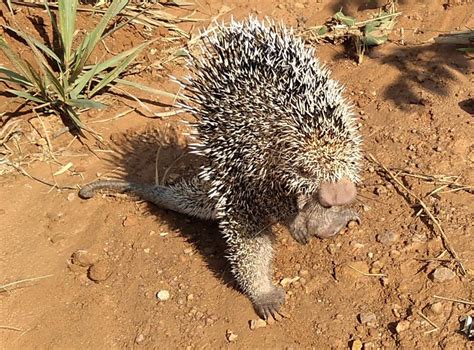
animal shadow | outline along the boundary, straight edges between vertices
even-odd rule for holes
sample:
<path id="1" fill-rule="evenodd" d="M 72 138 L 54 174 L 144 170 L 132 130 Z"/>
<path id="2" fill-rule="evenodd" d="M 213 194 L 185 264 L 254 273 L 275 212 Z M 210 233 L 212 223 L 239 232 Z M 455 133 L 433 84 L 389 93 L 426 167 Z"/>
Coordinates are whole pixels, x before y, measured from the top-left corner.
<path id="1" fill-rule="evenodd" d="M 189 154 L 186 141 L 182 135 L 184 129 L 173 124 L 169 124 L 162 128 L 149 126 L 133 132 L 111 134 L 113 155 L 106 160 L 109 164 L 109 168 L 119 168 L 120 172 L 114 178 L 136 183 L 168 185 L 175 183 L 183 179 L 190 179 L 198 173 L 202 160 L 199 156 Z M 224 256 L 226 245 L 224 240 L 218 231 L 218 226 L 216 222 L 204 221 L 168 210 L 160 208 L 154 204 L 146 202 L 146 208 L 157 220 L 166 222 L 172 230 L 177 230 L 190 243 L 194 246 L 216 278 L 220 279 L 226 284 L 236 288 L 226 260 Z M 137 200 L 130 196 L 130 201 Z"/>

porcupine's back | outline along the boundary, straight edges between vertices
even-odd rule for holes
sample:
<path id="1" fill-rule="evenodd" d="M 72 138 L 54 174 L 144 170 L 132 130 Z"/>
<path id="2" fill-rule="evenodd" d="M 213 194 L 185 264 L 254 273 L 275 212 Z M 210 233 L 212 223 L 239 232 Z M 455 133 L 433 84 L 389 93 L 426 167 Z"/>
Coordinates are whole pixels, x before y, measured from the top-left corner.
<path id="1" fill-rule="evenodd" d="M 313 193 L 323 179 L 331 181 L 346 177 L 357 183 L 360 154 L 360 139 L 351 112 L 342 96 L 342 89 L 338 83 L 329 78 L 329 73 L 314 56 L 314 50 L 305 46 L 302 41 L 283 26 L 270 21 L 262 22 L 252 17 L 242 22 L 232 21 L 229 26 L 217 24 L 211 34 L 205 34 L 202 41 L 201 53 L 193 56 L 189 63 L 191 75 L 184 84 L 186 96 L 191 103 L 186 103 L 187 108 L 198 118 L 195 126 L 197 142 L 194 146 L 194 151 L 207 157 L 208 165 L 200 175 L 213 181 L 211 193 L 220 198 L 233 189 L 240 190 L 239 196 L 253 196 L 272 189 L 277 183 L 281 185 L 283 191 Z"/>

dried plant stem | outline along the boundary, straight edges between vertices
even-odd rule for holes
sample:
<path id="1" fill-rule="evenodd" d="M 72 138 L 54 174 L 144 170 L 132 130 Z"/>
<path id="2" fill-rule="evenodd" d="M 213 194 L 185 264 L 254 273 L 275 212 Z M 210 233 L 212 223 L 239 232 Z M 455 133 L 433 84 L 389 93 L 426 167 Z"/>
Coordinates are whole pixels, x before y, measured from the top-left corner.
<path id="1" fill-rule="evenodd" d="M 425 315 L 420 311 L 418 311 L 417 314 L 421 317 L 433 327 L 435 328 L 427 332 L 424 333 L 426 334 L 431 333 L 439 330 L 440 328 L 432 321 Z"/>
<path id="2" fill-rule="evenodd" d="M 439 235 L 445 248 L 451 255 L 457 264 L 463 276 L 467 276 L 467 272 L 459 256 L 455 250 L 452 246 L 441 225 L 439 221 L 431 212 L 426 205 L 423 200 L 418 197 L 415 193 L 410 190 L 384 165 L 376 159 L 373 155 L 369 153 L 368 156 L 372 161 L 383 169 L 390 178 L 398 184 L 402 189 L 416 200 L 423 209 L 438 230 Z"/>
<path id="3" fill-rule="evenodd" d="M 54 183 L 52 183 L 34 176 L 29 174 L 29 173 L 20 166 L 17 165 L 11 162 L 7 162 L 8 165 L 14 168 L 18 171 L 23 175 L 31 179 L 53 188 L 64 189 L 77 190 L 78 188 L 74 186 L 60 186 Z"/>
<path id="4" fill-rule="evenodd" d="M 52 276 L 54 276 L 51 274 L 49 275 L 47 275 L 20 280 L 14 282 L 8 283 L 4 285 L 0 285 L 0 290 L 7 291 L 9 287 L 10 288 L 17 285 L 22 283 L 34 281 L 51 277 Z"/>
<path id="5" fill-rule="evenodd" d="M 357 272 L 363 275 L 363 276 L 372 277 L 384 277 L 387 275 L 383 274 L 373 273 L 368 273 L 361 271 L 354 267 L 348 264 L 347 266 Z"/>
<path id="6" fill-rule="evenodd" d="M 434 295 L 433 298 L 441 300 L 449 301 L 453 302 L 467 305 L 471 305 L 474 306 L 474 302 L 462 299 L 457 299 L 445 297 Z"/>
<path id="7" fill-rule="evenodd" d="M 15 327 L 12 326 L 0 325 L 0 329 L 3 329 L 17 331 L 21 331 L 19 332 L 23 331 L 22 329 Z"/>

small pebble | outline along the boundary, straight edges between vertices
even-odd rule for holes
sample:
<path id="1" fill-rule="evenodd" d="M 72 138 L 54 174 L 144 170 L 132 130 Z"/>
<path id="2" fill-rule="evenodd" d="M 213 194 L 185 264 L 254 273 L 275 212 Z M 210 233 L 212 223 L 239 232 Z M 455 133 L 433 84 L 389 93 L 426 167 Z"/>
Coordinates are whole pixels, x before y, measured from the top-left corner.
<path id="1" fill-rule="evenodd" d="M 305 276 L 309 276 L 309 271 L 307 270 L 300 270 L 299 273 L 299 275 L 303 277 Z"/>
<path id="2" fill-rule="evenodd" d="M 72 201 L 76 198 L 77 194 L 76 196 L 76 193 L 69 193 L 67 197 L 67 200 L 71 202 Z"/>
<path id="3" fill-rule="evenodd" d="M 360 350 L 362 349 L 362 345 L 363 345 L 361 340 L 359 339 L 357 339 L 352 342 L 351 350 Z"/>
<path id="4" fill-rule="evenodd" d="M 360 313 L 358 317 L 360 322 L 360 323 L 364 324 L 373 323 L 377 321 L 377 319 L 376 315 L 372 312 L 366 312 L 364 313 Z"/>
<path id="5" fill-rule="evenodd" d="M 251 330 L 255 330 L 259 328 L 263 328 L 267 326 L 267 322 L 266 321 L 261 319 L 256 319 L 258 320 L 251 320 L 249 324 L 250 324 L 250 328 Z"/>
<path id="6" fill-rule="evenodd" d="M 156 295 L 159 300 L 162 301 L 166 301 L 170 298 L 170 294 L 169 291 L 165 290 L 160 290 Z"/>
<path id="7" fill-rule="evenodd" d="M 99 262 L 91 266 L 88 271 L 88 278 L 96 282 L 104 281 L 105 280 L 109 277 L 110 273 L 108 266 L 105 262 L 101 261 L 99 261 Z"/>
<path id="8" fill-rule="evenodd" d="M 442 266 L 435 269 L 430 276 L 433 282 L 438 282 L 440 283 L 454 279 L 456 275 L 453 271 L 446 267 Z"/>
<path id="9" fill-rule="evenodd" d="M 377 186 L 374 191 L 378 196 L 385 194 L 388 192 L 386 187 L 384 186 Z"/>
<path id="10" fill-rule="evenodd" d="M 367 342 L 363 344 L 363 350 L 375 350 L 376 348 L 375 344 L 371 342 Z"/>
<path id="11" fill-rule="evenodd" d="M 86 250 L 78 250 L 72 254 L 72 263 L 83 267 L 87 267 L 92 265 L 97 262 L 98 258 L 97 255 L 93 254 Z"/>
<path id="12" fill-rule="evenodd" d="M 162 237 L 164 237 L 168 235 L 170 233 L 166 232 L 161 232 L 159 235 Z"/>
<path id="13" fill-rule="evenodd" d="M 353 220 L 352 220 L 350 221 L 349 222 L 347 226 L 349 230 L 350 228 L 351 230 L 358 226 L 358 225 L 357 221 Z"/>
<path id="14" fill-rule="evenodd" d="M 410 327 L 410 322 L 407 320 L 401 320 L 403 321 L 399 321 L 396 327 L 396 332 L 399 334 L 404 331 L 408 330 Z"/>
<path id="15" fill-rule="evenodd" d="M 444 308 L 443 309 L 443 304 L 440 302 L 435 302 L 430 306 L 430 310 L 433 314 L 438 315 L 442 313 Z"/>
<path id="16" fill-rule="evenodd" d="M 143 334 L 139 334 L 135 339 L 135 343 L 139 344 L 143 342 L 145 340 L 145 336 Z"/>
<path id="17" fill-rule="evenodd" d="M 122 225 L 125 227 L 129 227 L 137 225 L 138 221 L 136 216 L 130 215 L 128 217 L 127 215 L 122 223 Z"/>
<path id="18" fill-rule="evenodd" d="M 233 342 L 237 340 L 238 336 L 233 332 L 231 330 L 227 330 L 226 333 L 226 338 L 228 342 Z"/>
<path id="19" fill-rule="evenodd" d="M 297 276 L 293 278 L 290 278 L 286 277 L 281 280 L 280 283 L 283 287 L 285 287 L 291 284 L 292 284 L 300 279 L 300 278 L 301 277 Z"/>
<path id="20" fill-rule="evenodd" d="M 396 242 L 398 239 L 399 238 L 397 234 L 391 231 L 384 231 L 384 232 L 377 235 L 376 237 L 377 241 L 385 245 L 390 245 Z"/>

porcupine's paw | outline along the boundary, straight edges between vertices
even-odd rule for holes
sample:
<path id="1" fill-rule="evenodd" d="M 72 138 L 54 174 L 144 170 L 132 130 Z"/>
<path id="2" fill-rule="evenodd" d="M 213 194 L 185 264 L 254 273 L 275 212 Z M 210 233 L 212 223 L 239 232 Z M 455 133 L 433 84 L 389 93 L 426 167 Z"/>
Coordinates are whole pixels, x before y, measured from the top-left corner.
<path id="1" fill-rule="evenodd" d="M 305 223 L 300 223 L 294 222 L 290 228 L 290 233 L 293 238 L 300 244 L 304 245 L 308 243 L 311 236 L 309 232 Z"/>
<path id="2" fill-rule="evenodd" d="M 256 312 L 261 319 L 267 320 L 270 316 L 277 320 L 279 313 L 280 309 L 285 300 L 285 292 L 282 287 L 273 286 L 273 290 L 267 293 L 252 298 L 253 305 Z"/>
<path id="3" fill-rule="evenodd" d="M 347 226 L 350 221 L 357 221 L 360 225 L 360 219 L 357 213 L 351 209 L 338 207 L 332 207 L 328 208 L 323 220 L 317 217 L 311 218 L 307 223 L 307 231 L 313 235 L 320 238 L 326 238 L 331 237 L 336 235 L 343 229 Z"/>

